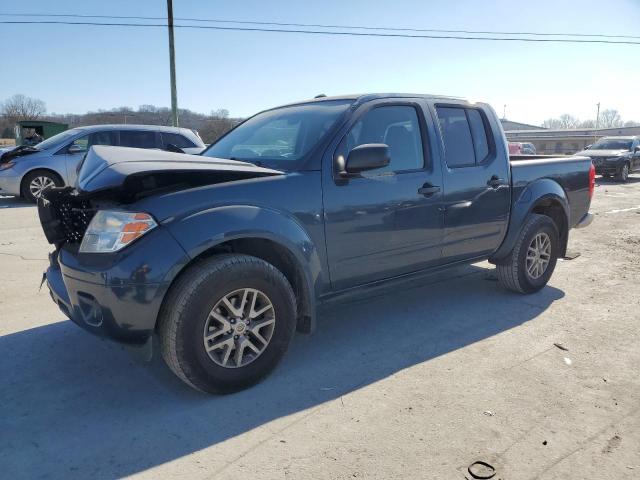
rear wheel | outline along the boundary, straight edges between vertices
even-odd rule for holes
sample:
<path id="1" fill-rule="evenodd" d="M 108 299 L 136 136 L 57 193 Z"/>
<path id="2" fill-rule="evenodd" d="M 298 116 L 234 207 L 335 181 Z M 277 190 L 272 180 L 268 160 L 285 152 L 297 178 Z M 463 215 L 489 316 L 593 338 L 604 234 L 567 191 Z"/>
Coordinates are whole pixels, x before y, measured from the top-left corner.
<path id="1" fill-rule="evenodd" d="M 527 220 L 514 248 L 505 263 L 497 265 L 498 277 L 503 286 L 510 290 L 522 293 L 532 293 L 538 291 L 546 285 L 552 274 L 557 264 L 559 236 L 555 223 L 548 217 L 544 215 L 533 214 Z"/>
<path id="2" fill-rule="evenodd" d="M 618 171 L 617 179 L 622 182 L 627 182 L 628 180 L 630 171 L 628 162 L 627 164 L 626 162 L 621 168 L 619 172 Z"/>
<path id="3" fill-rule="evenodd" d="M 46 189 L 63 186 L 63 181 L 58 175 L 52 172 L 44 170 L 36 170 L 26 175 L 22 183 L 22 196 L 26 199 L 34 204 Z"/>
<path id="4" fill-rule="evenodd" d="M 221 255 L 203 261 L 193 266 L 178 279 L 165 300 L 159 319 L 159 330 L 163 358 L 176 375 L 193 388 L 210 393 L 228 393 L 245 388 L 258 382 L 273 370 L 286 351 L 295 331 L 296 321 L 296 303 L 292 289 L 285 276 L 272 265 L 258 258 L 246 255 Z"/>

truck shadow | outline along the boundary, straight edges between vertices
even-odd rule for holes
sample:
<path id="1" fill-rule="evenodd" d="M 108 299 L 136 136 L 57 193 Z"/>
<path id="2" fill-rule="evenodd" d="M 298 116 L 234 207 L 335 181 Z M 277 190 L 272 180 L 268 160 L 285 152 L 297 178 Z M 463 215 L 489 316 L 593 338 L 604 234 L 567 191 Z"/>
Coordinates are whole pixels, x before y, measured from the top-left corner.
<path id="1" fill-rule="evenodd" d="M 277 419 L 294 415 L 290 422 L 302 416 L 303 412 L 411 367 L 531 321 L 565 294 L 552 286 L 526 297 L 502 290 L 483 267 L 469 265 L 392 292 L 329 307 L 321 315 L 318 332 L 313 336 L 298 336 L 281 366 L 264 383 L 234 395 L 214 397 L 190 390 L 169 372 L 157 355 L 147 364 L 123 347 L 88 335 L 68 320 L 0 337 L 0 399 L 4 408 L 0 420 L 0 463 L 7 478 L 114 478 L 134 474 L 223 442 Z M 210 474 L 252 447 L 265 433 L 252 436 L 232 458 L 218 453 L 209 457 L 211 464 L 202 466 Z"/>

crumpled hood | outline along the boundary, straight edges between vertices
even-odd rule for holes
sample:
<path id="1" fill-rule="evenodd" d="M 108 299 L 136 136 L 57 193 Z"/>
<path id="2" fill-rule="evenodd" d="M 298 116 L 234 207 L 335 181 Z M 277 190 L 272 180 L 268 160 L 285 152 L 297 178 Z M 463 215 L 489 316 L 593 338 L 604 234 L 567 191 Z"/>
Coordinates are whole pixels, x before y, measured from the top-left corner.
<path id="1" fill-rule="evenodd" d="M 284 172 L 256 166 L 251 163 L 156 150 L 106 146 L 95 146 L 90 149 L 82 163 L 75 188 L 81 193 L 89 193 L 107 190 L 126 190 L 133 194 L 181 185 L 187 188 L 196 186 L 265 176 L 282 175 Z"/>
<path id="2" fill-rule="evenodd" d="M 616 150 L 584 150 L 575 154 L 577 156 L 584 156 L 592 158 L 613 157 L 631 153 L 625 149 L 618 149 Z"/>

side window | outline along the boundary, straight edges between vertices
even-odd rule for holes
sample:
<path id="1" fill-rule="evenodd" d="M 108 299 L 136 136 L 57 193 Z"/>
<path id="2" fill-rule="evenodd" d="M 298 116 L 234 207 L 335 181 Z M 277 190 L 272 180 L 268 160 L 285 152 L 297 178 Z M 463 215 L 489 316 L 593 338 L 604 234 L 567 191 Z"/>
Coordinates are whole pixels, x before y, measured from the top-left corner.
<path id="1" fill-rule="evenodd" d="M 477 164 L 481 163 L 488 157 L 490 149 L 489 148 L 488 138 L 483 119 L 481 114 L 478 110 L 472 109 L 467 109 L 467 113 L 471 130 L 475 153 L 476 161 Z"/>
<path id="2" fill-rule="evenodd" d="M 67 149 L 67 151 L 71 149 L 73 146 L 73 153 L 80 153 L 85 152 L 88 148 L 89 137 L 90 136 L 86 135 L 85 136 L 78 138 L 71 143 Z"/>
<path id="3" fill-rule="evenodd" d="M 117 131 L 103 131 L 101 132 L 95 132 L 89 135 L 89 147 L 96 145 L 118 146 Z"/>
<path id="4" fill-rule="evenodd" d="M 156 140 L 156 131 L 145 131 L 123 130 L 120 133 L 120 146 L 149 149 L 158 147 Z"/>
<path id="5" fill-rule="evenodd" d="M 475 151 L 472 138 L 471 131 L 464 108 L 446 107 L 436 107 L 437 114 L 444 143 L 445 151 L 445 159 L 448 167 L 454 168 L 475 165 Z"/>
<path id="6" fill-rule="evenodd" d="M 390 163 L 387 167 L 372 171 L 378 173 L 388 171 L 398 172 L 408 170 L 420 169 L 424 167 L 424 157 L 419 123 L 416 109 L 411 106 L 382 106 L 371 110 L 362 116 L 344 138 L 338 150 L 346 158 L 351 150 L 359 145 L 373 143 L 383 143 L 389 145 Z"/>
<path id="7" fill-rule="evenodd" d="M 165 147 L 169 144 L 172 144 L 177 147 L 182 148 L 187 148 L 196 147 L 196 145 L 190 140 L 184 136 L 179 134 L 167 132 L 161 132 L 162 142 L 163 147 Z"/>

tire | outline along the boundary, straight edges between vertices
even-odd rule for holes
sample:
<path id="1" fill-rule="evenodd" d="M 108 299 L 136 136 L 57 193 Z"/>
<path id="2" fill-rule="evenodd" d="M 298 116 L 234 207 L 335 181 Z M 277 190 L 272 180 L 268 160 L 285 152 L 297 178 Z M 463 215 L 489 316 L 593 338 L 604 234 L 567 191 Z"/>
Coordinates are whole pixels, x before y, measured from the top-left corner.
<path id="1" fill-rule="evenodd" d="M 54 187 L 60 187 L 64 185 L 64 183 L 58 175 L 50 171 L 44 170 L 34 170 L 25 176 L 22 182 L 22 195 L 24 198 L 32 203 L 36 203 L 38 196 L 47 188 Z"/>
<path id="2" fill-rule="evenodd" d="M 219 255 L 204 260 L 192 266 L 180 276 L 168 292 L 159 315 L 159 332 L 162 356 L 169 367 L 179 378 L 192 387 L 203 392 L 220 394 L 234 392 L 258 383 L 274 369 L 285 353 L 294 334 L 296 326 L 296 302 L 292 288 L 283 274 L 272 265 L 259 258 L 246 255 Z M 246 304 L 242 316 L 243 320 L 236 319 L 233 326 L 232 310 L 226 307 L 225 298 L 235 307 Z M 254 319 L 251 325 L 251 315 L 267 307 L 270 302 L 272 308 Z M 257 353 L 249 347 L 239 348 L 248 340 L 261 352 Z M 242 291 L 248 291 L 246 303 L 242 299 Z M 224 318 L 226 323 L 219 323 L 217 318 Z M 240 365 L 236 364 L 239 356 L 243 359 Z M 256 336 L 252 329 L 261 328 Z M 266 346 L 258 338 L 268 340 Z M 222 343 L 227 343 L 222 347 L 212 348 Z M 242 331 L 238 329 L 248 320 Z M 251 292 L 257 292 L 254 301 Z M 204 339 L 215 336 L 212 340 Z"/>
<path id="3" fill-rule="evenodd" d="M 521 293 L 533 293 L 543 288 L 549 280 L 555 268 L 557 262 L 559 246 L 559 236 L 557 228 L 551 218 L 544 215 L 532 214 L 527 220 L 516 242 L 514 248 L 505 262 L 497 265 L 497 272 L 500 283 L 509 290 Z M 549 242 L 548 261 L 541 274 L 533 265 L 534 273 L 539 275 L 532 275 L 529 270 L 530 265 L 527 259 L 529 249 L 535 245 L 533 241 L 537 238 L 542 239 L 546 238 Z M 546 258 L 542 254 L 539 258 Z"/>
<path id="4" fill-rule="evenodd" d="M 629 174 L 630 173 L 629 164 L 625 163 L 621 168 L 617 175 L 617 179 L 625 184 L 628 180 Z"/>

